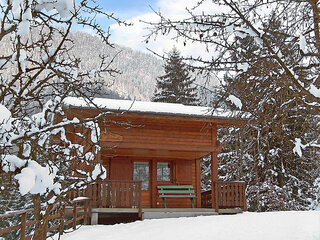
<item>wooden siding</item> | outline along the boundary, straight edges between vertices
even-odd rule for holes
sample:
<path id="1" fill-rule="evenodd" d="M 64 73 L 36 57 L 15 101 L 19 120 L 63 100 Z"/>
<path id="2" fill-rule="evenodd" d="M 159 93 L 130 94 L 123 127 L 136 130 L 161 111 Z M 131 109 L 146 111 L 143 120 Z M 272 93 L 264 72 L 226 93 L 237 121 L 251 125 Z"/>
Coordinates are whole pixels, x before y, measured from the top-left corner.
<path id="1" fill-rule="evenodd" d="M 132 161 L 127 159 L 127 158 L 115 158 L 110 160 L 110 180 L 133 180 L 133 165 Z"/>
<path id="2" fill-rule="evenodd" d="M 100 144 L 105 149 L 105 153 L 109 156 L 146 156 L 164 158 L 187 159 L 193 160 L 207 155 L 212 151 L 219 151 L 219 146 L 216 141 L 214 132 L 216 124 L 213 119 L 204 118 L 200 121 L 201 118 L 195 120 L 191 117 L 173 116 L 156 116 L 148 114 L 126 113 L 122 115 L 108 115 L 100 122 L 101 136 Z M 83 109 L 72 109 L 68 115 L 69 118 L 77 117 L 80 118 L 89 117 L 99 113 L 95 110 Z M 70 129 L 70 132 L 81 132 L 81 129 Z M 74 136 L 76 142 L 80 142 Z M 223 121 L 219 118 L 219 122 Z"/>
<path id="3" fill-rule="evenodd" d="M 215 145 L 212 141 L 211 131 L 208 127 L 206 123 L 199 122 L 191 123 L 181 121 L 179 122 L 173 122 L 166 120 L 142 121 L 146 119 L 128 119 L 119 121 L 131 122 L 133 126 L 127 129 L 116 124 L 112 124 L 105 126 L 100 126 L 101 130 L 107 134 L 101 134 L 101 141 L 103 145 L 107 147 L 113 144 L 122 149 L 151 149 L 166 150 L 191 151 L 211 151 Z M 115 136 L 122 136 L 122 141 L 114 142 L 110 141 L 108 134 Z"/>

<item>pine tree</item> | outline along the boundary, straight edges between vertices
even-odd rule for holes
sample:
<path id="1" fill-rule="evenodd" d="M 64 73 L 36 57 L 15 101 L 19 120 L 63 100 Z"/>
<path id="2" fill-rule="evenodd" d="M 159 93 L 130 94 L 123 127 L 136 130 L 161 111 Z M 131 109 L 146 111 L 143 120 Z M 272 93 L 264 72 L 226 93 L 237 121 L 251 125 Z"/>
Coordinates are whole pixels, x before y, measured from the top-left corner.
<path id="1" fill-rule="evenodd" d="M 181 103 L 188 105 L 196 105 L 198 102 L 196 91 L 196 87 L 192 86 L 194 84 L 195 78 L 191 77 L 188 72 L 187 65 L 183 62 L 179 52 L 175 47 L 168 53 L 169 57 L 166 62 L 164 66 L 165 74 L 157 78 L 157 82 L 156 87 L 152 101 L 157 102 Z"/>

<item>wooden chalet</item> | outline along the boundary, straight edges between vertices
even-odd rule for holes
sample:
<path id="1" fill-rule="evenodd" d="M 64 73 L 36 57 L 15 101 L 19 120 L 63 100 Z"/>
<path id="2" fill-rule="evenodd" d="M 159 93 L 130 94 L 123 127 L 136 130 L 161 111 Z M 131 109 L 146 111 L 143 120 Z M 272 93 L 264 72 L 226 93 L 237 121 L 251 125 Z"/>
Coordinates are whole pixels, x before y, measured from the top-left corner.
<path id="1" fill-rule="evenodd" d="M 222 212 L 226 209 L 238 209 L 246 210 L 245 191 L 245 186 L 243 182 L 219 182 L 218 177 L 218 164 L 217 153 L 221 150 L 217 138 L 217 127 L 231 126 L 241 124 L 242 120 L 234 117 L 232 112 L 225 112 L 217 110 L 213 112 L 208 107 L 187 106 L 179 104 L 103 99 L 93 99 L 94 104 L 88 104 L 82 100 L 75 98 L 67 98 L 64 105 L 69 119 L 76 117 L 80 119 L 95 116 L 104 111 L 113 114 L 107 114 L 104 120 L 98 123 L 101 131 L 100 140 L 101 150 L 97 160 L 103 163 L 107 171 L 107 180 L 92 186 L 87 194 L 91 198 L 93 207 L 102 211 L 114 211 L 124 209 L 148 209 L 152 211 L 164 208 L 164 199 L 161 195 L 162 186 L 170 187 L 165 191 L 173 196 L 166 198 L 167 212 L 175 208 L 177 212 L 186 209 L 192 211 L 209 209 L 216 212 Z M 210 191 L 202 192 L 201 185 L 201 164 L 202 158 L 211 154 L 211 173 L 212 185 Z M 190 209 L 193 197 L 194 209 Z M 185 197 L 177 197 L 177 195 L 185 195 Z"/>

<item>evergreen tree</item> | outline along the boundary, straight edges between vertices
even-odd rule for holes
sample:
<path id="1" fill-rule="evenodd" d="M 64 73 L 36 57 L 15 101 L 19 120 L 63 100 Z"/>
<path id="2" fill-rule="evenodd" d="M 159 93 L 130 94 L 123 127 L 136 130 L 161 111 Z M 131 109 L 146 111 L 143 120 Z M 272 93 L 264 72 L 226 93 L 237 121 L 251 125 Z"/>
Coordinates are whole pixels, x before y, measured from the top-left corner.
<path id="1" fill-rule="evenodd" d="M 164 75 L 157 78 L 157 82 L 156 87 L 152 101 L 156 102 L 160 102 L 179 103 L 190 105 L 196 105 L 198 102 L 196 88 L 192 86 L 196 78 L 191 77 L 188 72 L 187 65 L 183 61 L 179 51 L 175 47 L 168 53 L 169 57 L 164 65 L 165 73 Z"/>
<path id="2" fill-rule="evenodd" d="M 247 198 L 249 210 L 256 211 L 291 210 L 306 210 L 315 207 L 317 201 L 317 187 L 314 183 L 318 174 L 319 164 L 313 160 L 317 158 L 317 152 L 306 153 L 300 157 L 292 150 L 294 146 L 293 139 L 300 137 L 304 139 L 314 131 L 314 115 L 310 109 L 299 101 L 292 92 L 283 87 L 288 81 L 288 74 L 282 71 L 278 64 L 272 59 L 257 59 L 253 54 L 258 47 L 251 36 L 239 40 L 239 48 L 246 50 L 238 61 L 250 61 L 250 65 L 246 71 L 239 74 L 233 79 L 225 79 L 227 93 L 239 97 L 243 105 L 242 110 L 252 113 L 251 119 L 241 128 L 233 128 L 221 133 L 221 144 L 223 151 L 220 155 L 220 174 L 227 180 L 244 180 L 247 184 Z M 273 33 L 269 40 L 274 46 L 278 43 L 288 62 L 293 61 L 299 53 L 297 44 L 287 45 L 280 45 L 279 41 L 286 41 L 286 38 L 277 34 L 281 27 L 279 22 L 270 21 L 269 25 L 264 25 Z M 300 75 L 307 74 L 301 70 Z"/>

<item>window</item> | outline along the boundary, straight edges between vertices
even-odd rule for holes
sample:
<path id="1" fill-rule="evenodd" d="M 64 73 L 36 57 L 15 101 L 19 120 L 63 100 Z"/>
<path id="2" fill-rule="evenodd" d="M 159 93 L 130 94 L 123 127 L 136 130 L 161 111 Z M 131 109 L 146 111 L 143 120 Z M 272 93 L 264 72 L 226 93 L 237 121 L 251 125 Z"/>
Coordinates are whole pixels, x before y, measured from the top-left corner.
<path id="1" fill-rule="evenodd" d="M 170 182 L 170 164 L 167 162 L 158 162 L 157 165 L 157 181 L 166 181 Z"/>
<path id="2" fill-rule="evenodd" d="M 134 180 L 137 181 L 142 181 L 141 189 L 144 190 L 148 190 L 149 188 L 149 163 L 147 162 L 134 162 L 133 177 Z"/>

